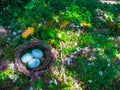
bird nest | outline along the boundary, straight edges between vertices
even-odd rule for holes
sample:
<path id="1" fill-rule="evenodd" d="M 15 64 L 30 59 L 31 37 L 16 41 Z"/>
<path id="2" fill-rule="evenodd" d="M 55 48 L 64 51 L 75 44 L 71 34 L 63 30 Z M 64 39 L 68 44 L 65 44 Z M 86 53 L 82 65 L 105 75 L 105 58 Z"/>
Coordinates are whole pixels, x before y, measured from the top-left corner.
<path id="1" fill-rule="evenodd" d="M 18 47 L 15 54 L 15 64 L 19 71 L 25 74 L 26 75 L 30 76 L 31 77 L 37 77 L 42 75 L 49 71 L 50 71 L 54 64 L 56 60 L 56 56 L 55 49 L 50 46 L 47 45 L 42 42 L 43 41 L 37 40 L 33 40 L 23 45 L 18 46 Z M 20 58 L 23 53 L 27 50 L 31 49 L 34 48 L 41 48 L 44 54 L 44 58 L 43 56 L 44 59 L 42 65 L 41 64 L 38 68 L 34 69 L 30 69 L 25 66 L 21 61 Z"/>

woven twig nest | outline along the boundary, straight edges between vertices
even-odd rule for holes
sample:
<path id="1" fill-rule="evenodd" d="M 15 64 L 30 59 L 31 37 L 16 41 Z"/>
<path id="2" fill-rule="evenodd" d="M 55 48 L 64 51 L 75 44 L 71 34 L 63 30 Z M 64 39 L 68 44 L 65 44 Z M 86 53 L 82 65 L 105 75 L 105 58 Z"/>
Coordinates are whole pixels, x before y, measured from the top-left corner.
<path id="1" fill-rule="evenodd" d="M 23 45 L 20 45 L 17 49 L 15 55 L 15 64 L 19 71 L 25 74 L 26 75 L 30 76 L 31 77 L 36 77 L 44 74 L 50 70 L 53 66 L 56 60 L 56 55 L 55 51 L 52 47 L 45 44 L 41 41 L 39 40 L 33 40 Z M 44 58 L 43 56 L 44 59 L 43 64 L 38 67 L 39 68 L 34 69 L 30 69 L 26 68 L 26 66 L 21 62 L 20 57 L 26 50 L 34 48 L 38 48 L 41 47 L 44 54 Z"/>

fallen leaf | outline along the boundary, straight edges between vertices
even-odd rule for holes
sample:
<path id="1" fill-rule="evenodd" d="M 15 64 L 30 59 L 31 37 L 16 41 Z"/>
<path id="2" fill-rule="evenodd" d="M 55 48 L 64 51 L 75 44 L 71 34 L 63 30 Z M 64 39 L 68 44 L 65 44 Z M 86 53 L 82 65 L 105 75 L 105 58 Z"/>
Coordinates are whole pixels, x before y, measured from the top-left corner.
<path id="1" fill-rule="evenodd" d="M 46 28 L 50 26 L 54 23 L 54 20 L 49 20 L 46 24 L 45 26 Z"/>
<path id="2" fill-rule="evenodd" d="M 92 24 L 83 22 L 79 24 L 83 27 L 84 27 L 88 28 L 92 26 L 90 25 Z"/>
<path id="3" fill-rule="evenodd" d="M 60 28 L 62 28 L 69 24 L 69 21 L 65 20 L 66 21 L 62 21 L 60 24 Z"/>
<path id="4" fill-rule="evenodd" d="M 118 59 L 115 57 L 113 59 L 112 57 L 112 62 L 114 62 Z"/>

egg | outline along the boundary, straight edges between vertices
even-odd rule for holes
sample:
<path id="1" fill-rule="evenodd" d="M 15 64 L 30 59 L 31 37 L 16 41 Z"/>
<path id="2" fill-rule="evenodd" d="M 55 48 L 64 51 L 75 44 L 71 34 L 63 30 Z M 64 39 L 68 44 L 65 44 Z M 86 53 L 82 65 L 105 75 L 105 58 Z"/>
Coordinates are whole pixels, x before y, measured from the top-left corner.
<path id="1" fill-rule="evenodd" d="M 34 69 L 38 67 L 40 64 L 40 60 L 36 58 L 33 59 L 28 62 L 28 66 L 30 69 Z"/>
<path id="2" fill-rule="evenodd" d="M 26 64 L 27 63 L 31 60 L 33 59 L 33 57 L 31 53 L 27 53 L 25 54 L 21 57 L 21 61 Z"/>
<path id="3" fill-rule="evenodd" d="M 43 52 L 41 50 L 37 49 L 33 49 L 32 52 L 33 57 L 40 59 L 42 59 L 43 55 Z"/>

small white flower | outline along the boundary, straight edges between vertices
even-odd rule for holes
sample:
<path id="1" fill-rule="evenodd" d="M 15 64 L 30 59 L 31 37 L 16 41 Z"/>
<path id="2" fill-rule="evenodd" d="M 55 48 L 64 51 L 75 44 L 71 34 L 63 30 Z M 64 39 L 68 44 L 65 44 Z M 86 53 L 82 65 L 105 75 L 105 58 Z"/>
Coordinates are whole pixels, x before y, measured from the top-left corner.
<path id="1" fill-rule="evenodd" d="M 15 74 L 14 73 L 14 77 L 13 84 L 19 77 L 19 76 Z"/>
<path id="2" fill-rule="evenodd" d="M 19 30 L 16 32 L 20 34 L 22 31 L 23 30 Z"/>
<path id="3" fill-rule="evenodd" d="M 120 54 L 118 54 L 118 58 L 120 61 Z"/>
<path id="4" fill-rule="evenodd" d="M 75 86 L 77 88 L 79 88 L 79 84 L 76 83 Z"/>
<path id="5" fill-rule="evenodd" d="M 41 27 L 42 25 L 42 23 L 39 23 L 38 26 Z"/>
<path id="6" fill-rule="evenodd" d="M 10 36 L 8 39 L 7 37 L 7 41 L 10 41 L 11 40 Z"/>
<path id="7" fill-rule="evenodd" d="M 73 54 L 77 54 L 76 50 Z"/>
<path id="8" fill-rule="evenodd" d="M 6 27 L 10 29 L 11 27 L 12 26 L 8 26 Z"/>
<path id="9" fill-rule="evenodd" d="M 96 58 L 93 54 L 91 57 L 92 59 L 96 59 Z"/>
<path id="10" fill-rule="evenodd" d="M 46 24 L 48 22 L 44 21 L 43 23 Z"/>
<path id="11" fill-rule="evenodd" d="M 110 64 L 109 62 L 107 66 L 108 66 L 109 68 Z"/>
<path id="12" fill-rule="evenodd" d="M 76 49 L 79 50 L 81 48 L 77 47 Z"/>
<path id="13" fill-rule="evenodd" d="M 110 62 L 112 60 L 108 59 L 107 58 L 107 62 Z"/>
<path id="14" fill-rule="evenodd" d="M 92 83 L 92 80 L 88 80 L 89 83 Z"/>
<path id="15" fill-rule="evenodd" d="M 78 47 L 76 48 L 78 53 L 79 52 L 81 51 L 81 48 Z"/>
<path id="16" fill-rule="evenodd" d="M 68 9 L 68 7 L 64 7 L 67 9 Z"/>
<path id="17" fill-rule="evenodd" d="M 75 26 L 78 28 L 79 28 L 79 25 Z"/>
<path id="18" fill-rule="evenodd" d="M 67 34 L 70 34 L 70 31 L 67 31 Z"/>
<path id="19" fill-rule="evenodd" d="M 103 35 L 99 34 L 98 33 L 98 37 L 101 37 Z"/>
<path id="20" fill-rule="evenodd" d="M 50 84 L 54 82 L 53 80 L 50 80 L 49 83 Z"/>
<path id="21" fill-rule="evenodd" d="M 18 34 L 15 32 L 13 32 L 12 35 L 16 36 Z"/>
<path id="22" fill-rule="evenodd" d="M 90 64 L 92 63 L 88 63 L 88 66 L 92 65 Z"/>
<path id="23" fill-rule="evenodd" d="M 102 50 L 100 49 L 102 48 L 97 48 L 98 51 Z"/>
<path id="24" fill-rule="evenodd" d="M 85 47 L 84 49 L 87 53 L 88 51 L 89 53 L 90 49 L 89 47 Z"/>
<path id="25" fill-rule="evenodd" d="M 58 75 L 59 73 L 59 71 L 55 70 L 54 69 L 54 73 L 53 71 L 54 75 Z"/>
<path id="26" fill-rule="evenodd" d="M 73 44 L 76 46 L 79 44 L 76 42 Z"/>
<path id="27" fill-rule="evenodd" d="M 70 27 L 75 28 L 76 26 L 73 22 L 72 24 L 71 22 Z"/>
<path id="28" fill-rule="evenodd" d="M 28 89 L 30 90 L 34 90 L 34 88 L 32 86 Z"/>
<path id="29" fill-rule="evenodd" d="M 80 34 L 79 33 L 75 33 L 75 34 L 78 38 Z"/>
<path id="30" fill-rule="evenodd" d="M 62 33 L 61 35 L 59 32 L 58 37 L 62 37 Z"/>
<path id="31" fill-rule="evenodd" d="M 55 78 L 54 80 L 53 80 L 56 85 L 57 85 L 57 82 Z"/>
<path id="32" fill-rule="evenodd" d="M 8 10 L 10 8 L 8 6 L 4 9 Z"/>
<path id="33" fill-rule="evenodd" d="M 99 71 L 99 75 L 102 76 L 103 74 L 103 72 L 101 71 Z"/>
<path id="34" fill-rule="evenodd" d="M 49 84 L 55 83 L 57 86 L 57 82 L 54 78 L 53 80 L 51 80 L 50 79 Z"/>
<path id="35" fill-rule="evenodd" d="M 7 75 L 9 76 L 9 78 L 13 80 L 14 79 L 14 75 L 12 74 Z"/>
<path id="36" fill-rule="evenodd" d="M 94 62 L 90 63 L 88 63 L 88 66 L 93 65 L 94 65 Z"/>
<path id="37" fill-rule="evenodd" d="M 88 58 L 89 61 L 97 59 L 96 58 L 96 57 L 92 55 L 90 58 Z"/>
<path id="38" fill-rule="evenodd" d="M 90 61 L 93 59 L 91 57 L 87 59 Z"/>
<path id="39" fill-rule="evenodd" d="M 115 38 L 113 37 L 109 37 L 109 40 L 115 40 Z"/>
<path id="40" fill-rule="evenodd" d="M 70 55 L 70 58 L 74 58 L 74 55 Z"/>
<path id="41" fill-rule="evenodd" d="M 9 65 L 9 69 L 14 69 L 14 65 L 15 67 L 14 63 L 10 63 Z"/>
<path id="42" fill-rule="evenodd" d="M 110 17 L 105 13 L 104 16 L 106 18 Z"/>

